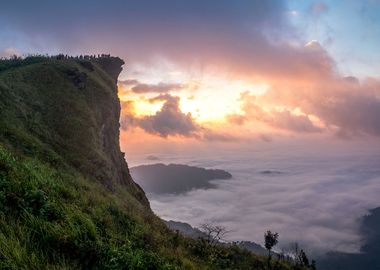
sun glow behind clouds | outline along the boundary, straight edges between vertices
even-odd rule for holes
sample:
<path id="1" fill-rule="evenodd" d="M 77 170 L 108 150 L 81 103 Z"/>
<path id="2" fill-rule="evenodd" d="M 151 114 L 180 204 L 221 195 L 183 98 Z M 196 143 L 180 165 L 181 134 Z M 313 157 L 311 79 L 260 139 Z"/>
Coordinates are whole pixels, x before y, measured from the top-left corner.
<path id="1" fill-rule="evenodd" d="M 219 123 L 225 121 L 226 114 L 241 113 L 240 93 L 245 92 L 249 92 L 255 95 L 260 95 L 266 92 L 268 85 L 261 82 L 254 83 L 241 80 L 228 79 L 218 75 L 209 76 L 203 75 L 198 79 L 189 74 L 187 75 L 183 72 L 175 71 L 176 77 L 180 77 L 181 81 L 176 81 L 176 83 L 186 86 L 179 91 L 171 91 L 162 94 L 169 94 L 180 98 L 179 108 L 184 113 L 190 113 L 195 120 L 199 123 Z M 151 102 L 150 99 L 156 97 L 160 93 L 152 93 L 136 94 L 129 88 L 119 84 L 119 97 L 121 101 L 133 101 L 134 106 L 134 110 L 137 116 L 153 115 L 162 108 L 164 101 L 159 101 Z M 175 72 L 170 72 L 167 74 L 171 75 Z"/>
<path id="2" fill-rule="evenodd" d="M 253 94 L 258 95 L 264 93 L 268 87 L 266 84 L 255 84 L 239 80 L 233 81 L 216 77 L 209 77 L 211 78 L 204 79 L 200 82 L 197 93 L 191 96 L 185 96 L 181 97 L 181 110 L 186 113 L 189 112 L 200 122 L 219 122 L 223 121 L 226 115 L 233 113 L 239 113 L 241 112 L 239 99 L 240 93 L 247 91 L 251 92 Z"/>

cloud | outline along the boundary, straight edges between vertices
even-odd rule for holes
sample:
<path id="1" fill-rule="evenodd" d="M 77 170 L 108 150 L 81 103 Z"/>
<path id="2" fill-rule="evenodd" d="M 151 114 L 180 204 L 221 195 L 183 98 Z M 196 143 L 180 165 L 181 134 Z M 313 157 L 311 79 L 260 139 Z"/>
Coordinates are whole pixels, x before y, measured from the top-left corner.
<path id="1" fill-rule="evenodd" d="M 267 134 L 260 134 L 259 137 L 259 139 L 263 141 L 268 143 L 273 141 L 272 137 Z"/>
<path id="2" fill-rule="evenodd" d="M 5 58 L 11 57 L 15 55 L 17 56 L 21 56 L 21 54 L 18 49 L 9 47 L 10 48 L 5 48 L 4 50 L 0 51 L 0 57 L 7 57 Z"/>
<path id="3" fill-rule="evenodd" d="M 212 141 L 232 142 L 235 142 L 241 140 L 238 137 L 225 133 L 206 128 L 202 128 L 202 138 L 203 140 Z"/>
<path id="4" fill-rule="evenodd" d="M 380 120 L 378 116 L 380 115 L 380 102 L 377 98 L 363 95 L 356 93 L 345 93 L 322 98 L 322 104 L 310 104 L 310 107 L 304 109 L 308 110 L 318 116 L 327 123 L 325 124 L 337 126 L 340 132 L 353 135 L 364 134 L 368 134 L 378 136 L 380 136 Z"/>
<path id="5" fill-rule="evenodd" d="M 293 131 L 298 132 L 319 132 L 322 130 L 321 129 L 315 126 L 311 121 L 308 116 L 302 115 L 295 115 L 290 112 L 291 111 L 285 110 L 284 111 L 274 112 L 270 113 L 272 114 L 268 120 L 267 120 L 269 124 L 275 127 L 279 128 Z"/>
<path id="6" fill-rule="evenodd" d="M 155 161 L 160 160 L 160 158 L 154 155 L 149 155 L 145 158 L 150 161 Z"/>
<path id="7" fill-rule="evenodd" d="M 121 102 L 122 107 L 121 120 L 121 128 L 126 131 L 132 128 L 138 127 L 150 134 L 157 135 L 164 138 L 171 136 L 175 136 L 191 138 L 208 141 L 219 141 L 228 142 L 237 141 L 240 139 L 227 133 L 212 129 L 197 123 L 190 113 L 183 113 L 179 107 L 180 97 L 167 94 L 161 94 L 147 100 L 151 103 L 154 103 L 164 101 L 164 103 L 159 111 L 158 111 L 153 115 L 137 116 L 134 110 L 134 101 L 127 101 Z"/>
<path id="8" fill-rule="evenodd" d="M 200 130 L 200 126 L 195 121 L 190 113 L 186 114 L 180 110 L 179 105 L 180 98 L 167 94 L 163 95 L 160 95 L 153 98 L 149 99 L 150 102 L 165 101 L 161 109 L 153 115 L 150 115 L 138 117 L 133 113 L 133 102 L 122 103 L 123 109 L 121 124 L 122 128 L 126 130 L 131 127 L 139 127 L 148 133 L 158 135 L 162 137 L 174 136 L 193 137 L 199 137 L 198 133 Z"/>
<path id="9" fill-rule="evenodd" d="M 248 92 L 242 93 L 240 98 L 241 102 L 241 108 L 244 114 L 233 114 L 228 116 L 227 118 L 230 122 L 238 125 L 242 125 L 246 122 L 258 121 L 266 124 L 274 128 L 303 133 L 308 132 L 319 132 L 322 130 L 320 128 L 315 126 L 307 115 L 296 115 L 292 113 L 288 110 L 276 111 L 274 110 L 270 111 L 266 111 L 256 104 L 256 97 Z"/>
<path id="10" fill-rule="evenodd" d="M 132 92 L 138 94 L 157 93 L 161 94 L 162 93 L 168 93 L 173 91 L 177 91 L 181 90 L 185 88 L 185 84 L 175 83 L 170 83 L 160 82 L 156 84 L 151 84 L 143 83 L 138 80 L 134 79 L 129 79 L 127 80 L 123 80 L 119 81 L 120 84 L 124 86 L 129 87 Z"/>
<path id="11" fill-rule="evenodd" d="M 291 243 L 296 241 L 310 253 L 324 253 L 329 250 L 338 250 L 357 253 L 361 238 L 357 228 L 359 218 L 369 209 L 379 205 L 378 194 L 380 190 L 378 149 L 374 149 L 372 144 L 364 146 L 330 143 L 312 140 L 303 146 L 295 146 L 293 140 L 287 144 L 281 143 L 246 145 L 231 149 L 213 147 L 212 153 L 206 153 L 199 159 L 199 149 L 188 150 L 186 156 L 173 152 L 166 162 L 190 162 L 197 166 L 222 168 L 232 173 L 234 179 L 215 182 L 217 189 L 195 191 L 183 196 L 151 196 L 150 199 L 153 210 L 164 219 L 180 220 L 197 226 L 206 220 L 225 226 L 232 231 L 228 238 L 232 240 L 248 240 L 263 243 L 263 232 L 269 229 L 280 232 L 279 248 L 286 247 Z M 262 174 L 267 170 L 284 172 L 280 174 Z M 326 149 L 332 150 L 326 154 Z"/>
<path id="12" fill-rule="evenodd" d="M 132 92 L 139 94 L 150 93 L 167 93 L 173 91 L 177 91 L 182 89 L 185 87 L 181 84 L 173 83 L 165 83 L 161 82 L 157 84 L 148 84 L 140 83 L 136 85 L 131 88 Z"/>
<path id="13" fill-rule="evenodd" d="M 332 63 L 328 63 L 318 55 L 302 47 L 302 40 L 293 25 L 289 21 L 287 1 L 279 0 L 269 0 L 265 1 L 253 0 L 220 1 L 216 4 L 212 1 L 185 1 L 165 0 L 156 5 L 147 0 L 124 1 L 116 0 L 109 4 L 102 1 L 82 1 L 74 4 L 58 3 L 31 4 L 25 1 L 23 10 L 16 4 L 9 3 L 0 9 L 0 15 L 8 19 L 2 24 L 29 41 L 32 50 L 36 48 L 48 48 L 76 53 L 95 53 L 107 51 L 127 59 L 127 63 L 138 63 L 150 68 L 156 59 L 166 59 L 184 68 L 197 64 L 201 68 L 209 66 L 219 69 L 223 69 L 236 75 L 249 77 L 253 76 L 287 78 L 304 78 L 320 76 L 332 68 Z M 97 15 L 108 19 L 102 22 L 96 21 Z M 50 10 L 61 10 L 59 15 Z M 288 40 L 297 40 L 297 42 L 288 42 Z M 87 9 L 86 13 L 80 12 Z"/>
<path id="14" fill-rule="evenodd" d="M 329 9 L 327 5 L 323 2 L 316 2 L 311 5 L 310 10 L 313 15 L 318 16 L 327 12 L 328 12 Z"/>
<path id="15" fill-rule="evenodd" d="M 263 95 L 257 96 L 253 95 L 248 92 L 242 93 L 240 99 L 243 113 L 228 115 L 227 119 L 232 123 L 238 125 L 250 124 L 260 122 L 275 128 L 301 133 L 309 133 L 330 131 L 342 138 L 351 138 L 359 136 L 380 136 L 380 96 L 380 80 L 373 78 L 362 79 L 361 81 L 352 76 L 346 77 L 332 74 L 323 80 L 311 80 L 305 84 L 292 81 L 279 85 L 275 85 L 269 88 Z M 314 41 L 307 45 L 318 50 L 319 45 Z M 280 107 L 280 110 L 270 108 Z M 295 115 L 295 111 L 300 112 Z"/>
<path id="16" fill-rule="evenodd" d="M 134 86 L 140 83 L 138 80 L 134 79 L 128 79 L 126 80 L 119 80 L 118 82 L 123 85 L 126 86 Z"/>
<path id="17" fill-rule="evenodd" d="M 380 120 L 378 116 L 380 113 L 380 101 L 378 97 L 380 96 L 380 81 L 373 79 L 365 80 L 360 82 L 354 77 L 337 77 L 333 78 L 329 78 L 324 81 L 314 81 L 308 86 L 297 86 L 293 85 L 277 87 L 268 90 L 266 94 L 260 97 L 261 101 L 267 104 L 274 104 L 292 109 L 298 108 L 304 113 L 308 115 L 312 115 L 319 119 L 323 124 L 331 130 L 345 137 L 349 137 L 361 135 L 365 135 L 380 136 Z"/>
<path id="18" fill-rule="evenodd" d="M 341 134 L 352 136 L 363 134 L 379 135 L 379 124 L 374 115 L 378 114 L 379 85 L 349 84 L 339 73 L 334 60 L 318 41 L 306 42 L 298 29 L 289 21 L 289 8 L 286 1 L 270 0 L 266 1 L 252 0 L 218 1 L 217 5 L 212 1 L 188 1 L 166 0 L 153 4 L 147 0 L 124 1 L 116 0 L 109 3 L 98 0 L 76 2 L 69 0 L 70 4 L 63 2 L 32 3 L 23 0 L 23 9 L 19 8 L 20 4 L 9 2 L 0 8 L 0 33 L 13 33 L 12 40 L 22 40 L 25 53 L 37 51 L 41 52 L 96 53 L 108 51 L 127 60 L 127 72 L 134 72 L 133 68 L 138 67 L 152 77 L 158 76 L 154 71 L 157 67 L 165 67 L 167 62 L 172 63 L 180 70 L 193 76 L 192 69 L 200 70 L 200 77 L 210 69 L 238 80 L 245 79 L 251 82 L 257 79 L 270 85 L 269 93 L 263 97 L 272 107 L 278 105 L 283 107 L 282 113 L 274 111 L 265 111 L 261 102 L 255 102 L 255 115 L 250 118 L 276 128 L 310 133 L 318 131 L 311 119 L 317 118 L 331 130 L 336 130 Z M 123 82 L 134 88 L 135 93 L 167 93 L 181 90 L 181 84 L 160 83 L 156 84 L 145 84 L 135 81 Z M 317 1 L 309 8 L 314 15 L 322 14 L 328 11 L 328 7 L 325 3 Z M 149 125 L 155 123 L 158 117 L 146 119 L 145 130 L 158 130 Z M 232 121 L 237 122 L 247 121 L 246 117 L 237 115 Z M 108 20 L 96 21 L 98 15 Z M 296 109 L 300 109 L 301 114 L 293 114 Z M 191 128 L 190 121 L 183 121 Z M 61 10 L 58 14 L 51 10 Z M 190 119 L 182 116 L 181 120 Z"/>

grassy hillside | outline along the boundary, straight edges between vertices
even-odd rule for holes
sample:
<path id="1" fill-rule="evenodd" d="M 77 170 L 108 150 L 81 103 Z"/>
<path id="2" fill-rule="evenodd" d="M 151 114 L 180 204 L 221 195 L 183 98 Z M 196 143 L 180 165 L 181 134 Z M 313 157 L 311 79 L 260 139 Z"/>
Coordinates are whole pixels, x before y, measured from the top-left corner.
<path id="1" fill-rule="evenodd" d="M 257 256 L 233 246 L 229 248 L 218 246 L 213 247 L 202 241 L 185 238 L 169 230 L 161 220 L 153 214 L 143 191 L 132 179 L 119 147 L 119 120 L 120 108 L 116 86 L 117 77 L 124 63 L 121 59 L 107 56 L 93 59 L 82 59 L 34 57 L 0 61 L 0 269 L 266 269 L 266 258 Z M 286 262 L 275 262 L 272 269 L 303 269 Z"/>

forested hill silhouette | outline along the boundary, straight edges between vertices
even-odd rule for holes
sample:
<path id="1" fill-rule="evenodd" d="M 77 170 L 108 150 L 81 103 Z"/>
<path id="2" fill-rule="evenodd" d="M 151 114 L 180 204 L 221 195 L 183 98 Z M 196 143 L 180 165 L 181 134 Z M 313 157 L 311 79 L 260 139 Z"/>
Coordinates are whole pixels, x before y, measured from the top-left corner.
<path id="1" fill-rule="evenodd" d="M 146 192 L 161 194 L 170 193 L 175 194 L 184 193 L 196 189 L 207 189 L 216 187 L 216 183 L 210 181 L 212 180 L 223 179 L 229 179 L 233 177 L 229 172 L 218 169 L 208 169 L 179 164 L 171 164 L 167 165 L 160 163 L 156 164 L 135 166 L 130 169 L 133 177 L 138 184 L 141 185 Z"/>

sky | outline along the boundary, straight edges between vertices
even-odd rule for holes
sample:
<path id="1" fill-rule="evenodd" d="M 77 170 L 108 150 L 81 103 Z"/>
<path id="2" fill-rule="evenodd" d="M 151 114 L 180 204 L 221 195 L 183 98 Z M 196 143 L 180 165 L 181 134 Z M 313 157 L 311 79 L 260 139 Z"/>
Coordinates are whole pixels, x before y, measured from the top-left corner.
<path id="1" fill-rule="evenodd" d="M 341 138 L 376 137 L 380 135 L 379 71 L 380 55 L 378 48 L 380 41 L 380 2 L 375 0 L 361 1 L 309 1 L 305 0 L 273 1 L 186 1 L 180 0 L 144 1 L 19 1 L 2 1 L 0 12 L 0 51 L 2 55 L 37 53 L 64 53 L 73 54 L 110 53 L 125 59 L 126 64 L 119 83 L 119 94 L 123 105 L 122 129 L 132 138 L 144 136 L 149 141 L 152 136 L 167 140 L 175 140 L 234 141 L 260 140 L 269 141 L 279 136 L 336 136 Z"/>
<path id="2" fill-rule="evenodd" d="M 126 63 L 119 78 L 118 91 L 122 106 L 120 143 L 128 162 L 134 165 L 144 163 L 147 155 L 167 156 L 166 161 L 191 162 L 201 166 L 225 166 L 233 171 L 239 184 L 222 188 L 216 194 L 196 193 L 183 208 L 202 196 L 232 200 L 234 193 L 246 195 L 244 202 L 253 199 L 244 192 L 247 178 L 259 179 L 254 176 L 258 169 L 247 169 L 256 161 L 263 170 L 279 167 L 289 171 L 298 162 L 304 166 L 301 170 L 308 179 L 302 186 L 306 191 L 301 194 L 300 189 L 287 189 L 288 195 L 278 199 L 286 205 L 292 199 L 303 204 L 316 187 L 337 199 L 334 203 L 322 196 L 315 199 L 319 203 L 306 209 L 317 216 L 319 206 L 332 218 L 338 209 L 343 211 L 344 205 L 354 202 L 353 216 L 332 228 L 334 224 L 331 218 L 317 231 L 332 241 L 325 245 L 314 243 L 315 248 L 350 247 L 349 251 L 357 250 L 359 245 L 351 245 L 359 236 L 353 233 L 355 226 L 354 219 L 365 213 L 365 208 L 375 206 L 376 172 L 372 174 L 374 165 L 379 165 L 378 151 L 380 132 L 380 0 L 327 0 L 323 1 L 303 0 L 217 0 L 160 0 L 97 0 L 37 1 L 5 0 L 0 2 L 0 57 L 38 53 L 55 54 L 61 53 L 73 55 L 107 53 L 123 58 Z M 336 176 L 335 167 L 345 163 L 347 168 L 341 170 L 345 176 L 354 175 L 358 182 L 345 188 L 333 181 L 342 179 Z M 278 188 L 263 188 L 263 193 L 252 192 L 256 185 L 248 185 L 253 194 L 279 197 Z M 283 221 L 280 231 L 286 233 L 295 224 Z M 257 149 L 270 149 L 264 159 L 258 159 Z M 329 167 L 315 165 L 311 171 L 303 171 L 319 160 L 323 160 Z M 168 206 L 157 200 L 152 204 L 158 212 Z M 277 159 L 287 153 L 300 156 L 295 160 Z M 285 177 L 289 184 L 300 183 L 302 177 Z M 356 185 L 366 180 L 370 188 L 361 191 Z M 308 228 L 315 219 L 300 222 L 299 228 Z M 329 193 L 317 184 L 324 179 L 328 182 Z M 241 220 L 235 222 L 245 224 L 239 235 L 252 225 Z M 169 209 L 164 215 L 181 218 Z M 278 221 L 276 213 L 272 213 L 271 225 Z M 351 244 L 341 240 L 351 234 Z M 265 228 L 260 226 L 252 240 L 258 235 Z M 180 197 L 169 203 L 187 201 Z M 244 154 L 249 148 L 252 153 L 249 158 Z M 292 216 L 292 220 L 300 220 L 301 216 Z M 239 165 L 228 166 L 228 160 Z M 187 221 L 197 221 L 187 215 Z M 291 216 L 289 209 L 282 214 Z M 244 213 L 252 213 L 256 206 Z M 302 213 L 301 207 L 293 213 Z M 195 162 L 197 156 L 203 162 Z M 277 186 L 286 190 L 280 182 Z M 222 159 L 221 163 L 210 162 Z M 288 236 L 297 236 L 296 231 Z M 215 211 L 215 204 L 209 209 Z M 278 163 L 271 163 L 271 158 Z"/>

